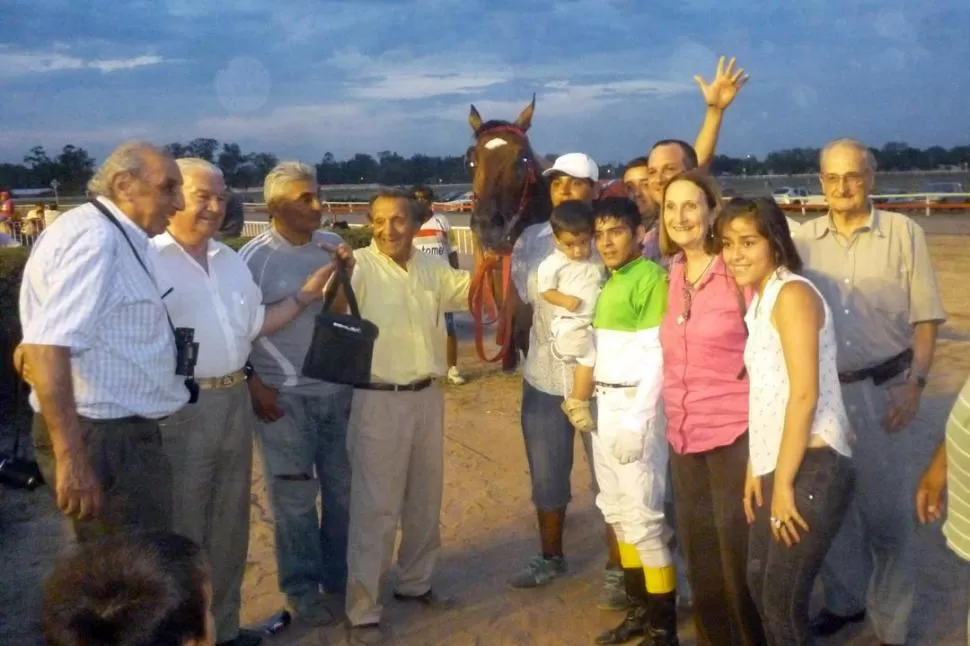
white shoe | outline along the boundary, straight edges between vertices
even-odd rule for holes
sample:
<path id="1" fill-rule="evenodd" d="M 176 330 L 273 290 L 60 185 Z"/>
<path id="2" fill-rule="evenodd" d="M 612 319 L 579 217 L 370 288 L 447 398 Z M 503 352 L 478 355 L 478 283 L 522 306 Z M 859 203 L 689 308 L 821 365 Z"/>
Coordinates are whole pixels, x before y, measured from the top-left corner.
<path id="1" fill-rule="evenodd" d="M 456 366 L 451 366 L 448 371 L 447 376 L 448 381 L 453 385 L 463 385 L 467 383 L 467 381 L 459 372 Z"/>

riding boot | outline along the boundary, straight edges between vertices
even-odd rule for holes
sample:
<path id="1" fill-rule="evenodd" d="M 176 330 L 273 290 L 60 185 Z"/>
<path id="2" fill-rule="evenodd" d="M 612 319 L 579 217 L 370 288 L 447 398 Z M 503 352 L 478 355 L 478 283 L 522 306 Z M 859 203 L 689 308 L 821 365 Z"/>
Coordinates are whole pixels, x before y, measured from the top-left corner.
<path id="1" fill-rule="evenodd" d="M 652 593 L 647 595 L 647 624 L 644 638 L 637 646 L 680 646 L 677 631 L 677 596 L 675 591 L 661 594 Z"/>
<path id="2" fill-rule="evenodd" d="M 630 606 L 623 621 L 616 627 L 603 633 L 596 638 L 596 644 L 623 644 L 634 639 L 645 635 L 649 619 L 648 612 L 648 597 L 646 590 L 645 574 L 641 566 L 635 567 L 624 567 L 624 586 L 630 601 Z"/>

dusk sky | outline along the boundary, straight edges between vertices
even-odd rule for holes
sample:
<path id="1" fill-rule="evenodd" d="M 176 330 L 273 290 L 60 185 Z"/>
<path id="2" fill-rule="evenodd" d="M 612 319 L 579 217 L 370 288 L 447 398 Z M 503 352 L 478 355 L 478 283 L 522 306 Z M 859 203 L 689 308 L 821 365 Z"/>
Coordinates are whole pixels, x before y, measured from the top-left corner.
<path id="1" fill-rule="evenodd" d="M 18 162 L 34 144 L 57 150 L 66 143 L 83 146 L 99 159 L 118 142 L 135 136 L 161 144 L 201 137 L 238 142 L 246 152 L 263 151 L 316 163 L 328 150 L 341 159 L 358 152 L 461 154 L 469 143 L 468 106 L 473 102 L 485 118 L 514 119 L 535 91 L 538 100 L 530 138 L 538 152 L 586 151 L 600 162 L 622 161 L 643 153 L 654 140 L 670 136 L 693 140 L 704 113 L 694 74 L 712 78 L 719 54 L 733 55 L 752 77 L 727 115 L 718 152 L 739 156 L 798 146 L 819 146 L 835 136 L 856 136 L 879 148 L 888 140 L 949 147 L 970 142 L 970 1 L 938 0 L 926 4 L 893 0 L 797 0 L 783 3 L 734 0 L 685 0 L 661 3 L 644 0 L 474 0 L 356 1 L 158 0 L 96 1 L 4 0 L 0 14 L 0 161 Z"/>

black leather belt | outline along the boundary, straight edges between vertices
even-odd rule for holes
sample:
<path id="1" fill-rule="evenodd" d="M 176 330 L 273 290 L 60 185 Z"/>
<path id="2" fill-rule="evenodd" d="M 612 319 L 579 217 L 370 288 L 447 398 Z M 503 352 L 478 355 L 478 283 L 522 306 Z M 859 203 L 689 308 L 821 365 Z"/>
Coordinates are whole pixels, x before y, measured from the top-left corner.
<path id="1" fill-rule="evenodd" d="M 639 384 L 634 383 L 632 384 L 623 384 L 600 382 L 595 382 L 595 385 L 601 387 L 614 389 L 627 388 L 636 388 Z"/>
<path id="2" fill-rule="evenodd" d="M 430 378 L 425 379 L 402 385 L 386 383 L 374 382 L 363 384 L 355 384 L 355 389 L 382 391 L 389 391 L 393 392 L 404 391 L 414 392 L 423 390 L 430 386 L 434 381 Z"/>
<path id="3" fill-rule="evenodd" d="M 846 384 L 871 379 L 875 385 L 882 385 L 908 369 L 912 361 L 913 353 L 912 349 L 908 348 L 902 352 L 874 366 L 852 371 L 840 372 L 838 376 L 841 383 Z"/>

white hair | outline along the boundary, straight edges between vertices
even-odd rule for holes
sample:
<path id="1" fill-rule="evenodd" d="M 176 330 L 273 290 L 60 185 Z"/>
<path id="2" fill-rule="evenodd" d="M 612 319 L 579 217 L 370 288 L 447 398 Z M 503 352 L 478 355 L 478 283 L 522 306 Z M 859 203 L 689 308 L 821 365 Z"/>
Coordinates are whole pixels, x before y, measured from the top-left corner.
<path id="1" fill-rule="evenodd" d="M 874 173 L 877 171 L 877 162 L 875 157 L 869 147 L 859 140 L 852 138 L 844 137 L 829 141 L 821 151 L 819 159 L 820 169 L 825 157 L 827 153 L 836 148 L 850 148 L 862 154 L 865 158 L 868 169 Z"/>
<path id="2" fill-rule="evenodd" d="M 224 181 L 224 175 L 220 168 L 214 164 L 204 159 L 195 157 L 180 158 L 175 161 L 184 179 L 188 175 L 195 173 L 206 174 L 214 176 Z"/>
<path id="3" fill-rule="evenodd" d="M 111 152 L 89 181 L 87 187 L 89 193 L 93 196 L 100 196 L 112 198 L 112 184 L 117 175 L 124 173 L 139 175 L 143 172 L 148 158 L 152 155 L 166 156 L 166 152 L 151 143 L 136 140 L 124 142 Z"/>
<path id="4" fill-rule="evenodd" d="M 266 176 L 264 182 L 264 201 L 267 205 L 276 200 L 289 184 L 299 181 L 308 181 L 316 183 L 317 179 L 315 169 L 307 164 L 297 161 L 284 161 L 276 165 Z"/>

